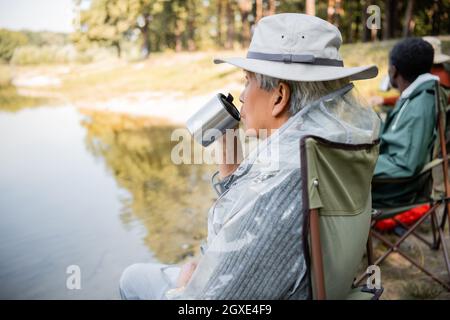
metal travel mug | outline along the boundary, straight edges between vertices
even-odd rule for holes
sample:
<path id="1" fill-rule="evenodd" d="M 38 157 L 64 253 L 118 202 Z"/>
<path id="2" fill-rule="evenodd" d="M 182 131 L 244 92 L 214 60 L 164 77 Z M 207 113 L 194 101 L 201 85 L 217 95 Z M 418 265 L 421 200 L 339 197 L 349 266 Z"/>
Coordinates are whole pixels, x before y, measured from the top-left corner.
<path id="1" fill-rule="evenodd" d="M 240 120 L 240 116 L 239 112 L 233 103 L 233 98 L 231 94 L 226 95 L 218 93 L 190 118 L 186 121 L 187 128 L 191 135 L 201 144 L 205 147 L 209 146 L 212 143 L 218 138 L 224 134 L 227 129 L 235 128 Z"/>

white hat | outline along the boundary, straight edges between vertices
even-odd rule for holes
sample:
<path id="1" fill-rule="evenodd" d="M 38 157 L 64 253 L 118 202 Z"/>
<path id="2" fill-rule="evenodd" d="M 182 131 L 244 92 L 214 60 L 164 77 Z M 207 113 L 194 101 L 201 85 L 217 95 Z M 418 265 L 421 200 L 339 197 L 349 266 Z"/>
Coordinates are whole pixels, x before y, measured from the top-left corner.
<path id="1" fill-rule="evenodd" d="M 439 64 L 450 61 L 450 56 L 442 53 L 441 42 L 441 40 L 435 37 L 429 36 L 428 36 L 421 38 L 431 44 L 434 50 L 434 55 L 433 64 Z"/>
<path id="2" fill-rule="evenodd" d="M 236 57 L 232 58 L 214 59 L 214 63 L 228 63 L 241 68 L 245 70 L 285 80 L 302 81 L 326 81 L 348 77 L 352 80 L 359 80 L 373 78 L 378 72 L 376 65 L 356 67 L 345 67 L 338 51 L 342 41 L 340 31 L 333 25 L 317 17 L 303 14 L 289 13 L 284 13 L 265 17 L 260 20 L 255 29 L 246 58 Z"/>

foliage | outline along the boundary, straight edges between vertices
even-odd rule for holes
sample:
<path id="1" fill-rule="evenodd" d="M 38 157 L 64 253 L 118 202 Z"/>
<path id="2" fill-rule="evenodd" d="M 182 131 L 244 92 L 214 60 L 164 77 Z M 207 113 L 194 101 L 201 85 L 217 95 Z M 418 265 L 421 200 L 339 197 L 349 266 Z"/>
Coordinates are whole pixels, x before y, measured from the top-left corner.
<path id="1" fill-rule="evenodd" d="M 141 46 L 142 56 L 146 56 L 152 51 L 161 51 L 169 48 L 177 51 L 202 49 L 213 46 L 220 48 L 233 49 L 237 43 L 246 48 L 250 38 L 250 31 L 260 18 L 276 13 L 289 12 L 305 13 L 306 9 L 306 1 L 296 0 L 275 1 L 271 0 L 131 0 L 124 1 L 114 0 L 92 0 L 89 8 L 80 11 L 80 24 L 72 38 L 80 47 L 86 47 L 92 42 L 98 42 L 116 47 L 119 55 L 121 54 L 121 42 L 126 41 L 134 41 Z M 341 31 L 344 42 L 349 43 L 361 41 L 388 39 L 412 35 L 420 36 L 450 33 L 449 20 L 450 0 L 403 1 L 385 0 L 370 1 L 366 0 L 351 1 L 345 0 L 314 1 L 314 14 L 336 25 Z M 380 29 L 371 30 L 366 27 L 366 23 L 371 13 L 366 11 L 370 4 L 380 7 L 381 21 Z M 82 0 L 75 0 L 76 4 Z"/>
<path id="2" fill-rule="evenodd" d="M 65 46 L 40 46 L 42 47 L 29 45 L 27 46 L 23 46 L 16 49 L 11 60 L 11 63 L 19 65 L 47 64 L 56 63 L 67 63 L 74 60 L 77 54 L 77 53 L 73 47 L 69 45 Z"/>
<path id="3" fill-rule="evenodd" d="M 28 40 L 26 36 L 22 33 L 3 29 L 0 29 L 0 59 L 9 62 L 12 57 L 15 49 L 20 46 L 27 44 Z"/>

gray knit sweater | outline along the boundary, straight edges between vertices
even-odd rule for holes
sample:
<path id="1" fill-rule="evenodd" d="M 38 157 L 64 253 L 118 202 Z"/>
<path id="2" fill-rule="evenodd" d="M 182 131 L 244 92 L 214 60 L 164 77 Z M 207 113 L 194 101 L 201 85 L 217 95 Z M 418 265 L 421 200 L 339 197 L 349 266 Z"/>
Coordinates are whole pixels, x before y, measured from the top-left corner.
<path id="1" fill-rule="evenodd" d="M 240 239 L 244 238 L 246 233 L 258 234 L 251 244 L 237 251 L 228 252 L 222 255 L 220 262 L 213 272 L 203 291 L 195 298 L 226 299 L 305 299 L 308 295 L 308 285 L 305 262 L 303 256 L 303 243 L 302 238 L 303 216 L 301 212 L 301 177 L 300 170 L 294 170 L 288 174 L 277 187 L 262 195 L 252 204 L 251 213 L 239 219 L 239 227 L 232 236 Z M 211 288 L 220 287 L 221 281 L 221 275 L 234 275 L 222 290 L 217 290 L 212 294 L 208 294 Z M 224 183 L 223 193 L 229 192 L 230 185 L 228 179 Z M 234 180 L 234 188 L 239 181 Z M 288 212 L 293 213 L 283 217 Z"/>

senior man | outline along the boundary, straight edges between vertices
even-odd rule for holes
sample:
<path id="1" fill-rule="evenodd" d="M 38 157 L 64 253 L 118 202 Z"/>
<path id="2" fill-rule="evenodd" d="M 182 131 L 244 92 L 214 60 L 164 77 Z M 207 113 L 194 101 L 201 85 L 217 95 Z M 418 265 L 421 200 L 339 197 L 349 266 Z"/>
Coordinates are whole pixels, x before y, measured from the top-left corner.
<path id="1" fill-rule="evenodd" d="M 262 18 L 257 25 L 246 58 L 215 59 L 215 63 L 225 62 L 243 69 L 246 83 L 239 100 L 242 104 L 241 115 L 246 134 L 264 138 L 262 144 L 247 156 L 242 162 L 219 165 L 220 195 L 208 213 L 208 236 L 198 263 L 189 263 L 183 267 L 154 264 L 135 264 L 125 269 L 120 282 L 121 297 L 128 299 L 304 299 L 310 298 L 310 284 L 302 244 L 303 216 L 299 141 L 302 136 L 313 134 L 333 141 L 352 144 L 370 143 L 377 138 L 379 119 L 371 109 L 362 107 L 356 96 L 351 81 L 371 78 L 377 75 L 377 66 L 345 67 L 338 51 L 342 41 L 339 30 L 328 22 L 313 16 L 288 13 Z M 237 150 L 224 148 L 228 152 Z"/>

